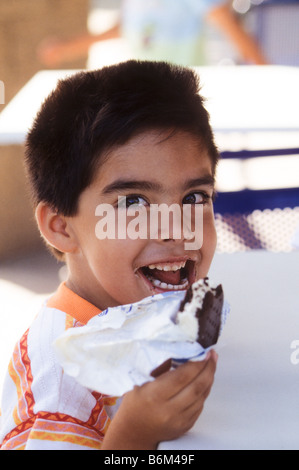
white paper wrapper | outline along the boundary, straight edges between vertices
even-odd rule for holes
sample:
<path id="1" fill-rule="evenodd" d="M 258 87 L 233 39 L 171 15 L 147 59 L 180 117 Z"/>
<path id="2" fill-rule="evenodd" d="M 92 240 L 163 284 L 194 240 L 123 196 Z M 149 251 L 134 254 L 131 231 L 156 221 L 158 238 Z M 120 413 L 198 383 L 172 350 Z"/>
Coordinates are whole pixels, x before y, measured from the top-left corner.
<path id="1" fill-rule="evenodd" d="M 150 375 L 152 371 L 169 358 L 180 361 L 204 359 L 207 351 L 196 341 L 198 325 L 197 321 L 192 314 L 182 315 L 178 324 L 174 323 L 180 304 L 185 295 L 185 291 L 154 295 L 137 303 L 107 309 L 89 321 L 86 326 L 68 329 L 64 334 L 55 341 L 54 346 L 59 361 L 65 372 L 86 387 L 107 395 L 120 396 L 129 391 L 136 385 L 141 385 L 153 379 Z M 222 315 L 222 326 L 224 323 L 229 309 L 226 303 Z"/>

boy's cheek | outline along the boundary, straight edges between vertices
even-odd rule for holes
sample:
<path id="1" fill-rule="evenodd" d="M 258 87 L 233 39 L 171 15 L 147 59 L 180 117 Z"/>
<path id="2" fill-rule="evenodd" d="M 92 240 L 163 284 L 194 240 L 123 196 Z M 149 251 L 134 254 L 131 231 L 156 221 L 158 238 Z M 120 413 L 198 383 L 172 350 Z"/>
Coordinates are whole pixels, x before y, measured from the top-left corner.
<path id="1" fill-rule="evenodd" d="M 217 236 L 216 229 L 214 223 L 204 225 L 203 238 L 203 243 L 202 247 L 200 251 L 200 257 L 201 263 L 200 261 L 199 267 L 197 271 L 197 279 L 202 278 L 208 276 L 209 271 L 213 258 L 215 254 L 217 243 Z"/>
<path id="2" fill-rule="evenodd" d="M 213 227 L 210 232 L 207 236 L 207 242 L 209 243 L 208 252 L 209 250 L 209 255 L 211 258 L 211 262 L 213 258 L 216 250 L 217 242 L 217 235 L 215 226 L 213 224 Z"/>
<path id="3" fill-rule="evenodd" d="M 203 245 L 204 247 L 208 245 L 209 245 L 210 249 L 215 251 L 217 242 L 217 236 L 215 223 L 214 214 L 212 211 L 211 213 L 207 214 L 203 219 Z"/>

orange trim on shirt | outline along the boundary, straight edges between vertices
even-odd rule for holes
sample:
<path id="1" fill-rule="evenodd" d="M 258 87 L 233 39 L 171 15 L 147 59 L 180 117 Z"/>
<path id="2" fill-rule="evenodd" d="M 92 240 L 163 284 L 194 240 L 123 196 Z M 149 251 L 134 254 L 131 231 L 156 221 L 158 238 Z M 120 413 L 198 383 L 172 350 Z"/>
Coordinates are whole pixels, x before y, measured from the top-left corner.
<path id="1" fill-rule="evenodd" d="M 78 295 L 67 287 L 65 283 L 61 283 L 59 287 L 55 294 L 47 301 L 47 307 L 54 308 L 62 311 L 69 315 L 76 320 L 83 324 L 85 324 L 93 317 L 97 315 L 101 312 L 98 308 L 89 302 Z"/>
<path id="2" fill-rule="evenodd" d="M 97 429 L 77 419 L 62 413 L 39 412 L 37 415 L 32 417 L 15 428 L 6 436 L 2 444 L 1 450 L 10 450 L 26 448 L 27 441 L 35 439 L 41 441 L 46 440 L 51 441 L 70 442 L 68 443 L 99 449 L 104 436 L 104 429 Z M 106 421 L 110 421 L 103 406 L 102 408 L 102 414 L 106 416 Z"/>
<path id="3" fill-rule="evenodd" d="M 28 353 L 28 347 L 27 343 L 28 329 L 18 343 L 18 348 L 15 348 L 13 355 L 8 368 L 11 379 L 14 381 L 16 387 L 18 398 L 17 404 L 13 411 L 13 418 L 16 426 L 25 421 L 33 415 L 33 409 L 35 404 L 33 395 L 31 391 L 31 387 L 33 379 L 31 369 L 31 365 Z"/>

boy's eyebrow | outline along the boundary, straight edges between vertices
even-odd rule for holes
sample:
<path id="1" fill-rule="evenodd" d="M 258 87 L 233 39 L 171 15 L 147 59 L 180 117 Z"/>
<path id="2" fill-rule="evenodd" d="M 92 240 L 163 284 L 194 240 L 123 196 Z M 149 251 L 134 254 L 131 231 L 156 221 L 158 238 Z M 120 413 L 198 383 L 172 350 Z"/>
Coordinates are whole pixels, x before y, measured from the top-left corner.
<path id="1" fill-rule="evenodd" d="M 110 194 L 108 193 L 118 192 L 126 190 L 147 190 L 152 191 L 161 192 L 163 189 L 162 185 L 156 182 L 149 181 L 143 180 L 129 180 L 119 179 L 104 187 L 102 191 L 101 191 L 103 195 Z M 183 187 L 184 190 L 203 185 L 208 185 L 214 187 L 215 183 L 215 179 L 212 175 L 208 174 L 198 178 L 191 179 L 186 181 Z"/>
<path id="2" fill-rule="evenodd" d="M 206 185 L 213 187 L 215 186 L 215 177 L 210 174 L 208 174 L 201 177 L 192 179 L 185 182 L 184 189 L 186 190 L 195 187 L 199 186 Z"/>
<path id="3" fill-rule="evenodd" d="M 133 189 L 142 190 L 150 190 L 157 191 L 161 190 L 161 185 L 157 183 L 153 182 L 145 181 L 141 180 L 135 181 L 137 180 L 127 180 L 119 179 L 104 187 L 103 191 L 102 189 L 102 194 L 108 194 L 113 192 Z"/>

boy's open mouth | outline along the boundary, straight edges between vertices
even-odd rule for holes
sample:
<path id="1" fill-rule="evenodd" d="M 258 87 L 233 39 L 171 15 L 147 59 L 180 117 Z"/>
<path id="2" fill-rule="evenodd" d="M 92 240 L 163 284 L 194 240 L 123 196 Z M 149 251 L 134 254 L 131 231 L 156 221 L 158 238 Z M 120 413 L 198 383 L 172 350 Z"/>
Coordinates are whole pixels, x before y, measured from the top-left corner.
<path id="1" fill-rule="evenodd" d="M 157 263 L 142 267 L 137 271 L 151 284 L 153 288 L 161 290 L 184 290 L 195 281 L 195 262 L 191 260 L 186 260 L 182 261 Z"/>

